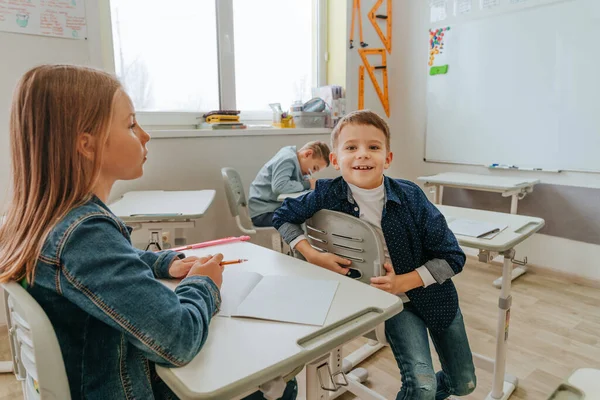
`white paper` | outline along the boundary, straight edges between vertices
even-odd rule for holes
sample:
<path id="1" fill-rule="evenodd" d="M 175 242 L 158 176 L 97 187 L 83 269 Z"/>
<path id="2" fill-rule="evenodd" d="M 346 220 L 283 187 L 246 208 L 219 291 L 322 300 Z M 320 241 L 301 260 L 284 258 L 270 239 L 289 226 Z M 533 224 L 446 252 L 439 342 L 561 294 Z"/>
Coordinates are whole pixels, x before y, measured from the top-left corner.
<path id="1" fill-rule="evenodd" d="M 500 4 L 500 0 L 480 0 L 481 2 L 481 8 L 484 9 L 488 9 L 493 8 L 499 5 Z"/>
<path id="2" fill-rule="evenodd" d="M 525 3 L 529 0 L 510 0 L 510 4 L 514 4 Z"/>
<path id="3" fill-rule="evenodd" d="M 44 0 L 0 0 L 0 31 L 16 32 L 17 33 L 50 36 L 73 39 L 85 39 L 87 35 L 84 0 L 54 0 L 50 1 Z"/>
<path id="4" fill-rule="evenodd" d="M 472 8 L 472 0 L 456 0 L 455 9 L 455 15 L 460 15 L 470 13 Z"/>
<path id="5" fill-rule="evenodd" d="M 448 224 L 451 231 L 456 235 L 475 237 L 490 239 L 507 227 L 507 225 L 503 224 L 494 223 L 463 219 L 455 219 Z"/>
<path id="6" fill-rule="evenodd" d="M 240 316 L 271 320 L 297 323 L 322 326 L 325 322 L 331 304 L 338 286 L 338 281 L 330 280 L 318 280 L 287 276 L 264 276 L 261 280 L 245 299 L 232 316 Z"/>
<path id="7" fill-rule="evenodd" d="M 430 19 L 431 23 L 441 22 L 447 18 L 447 0 L 430 0 Z"/>
<path id="8" fill-rule="evenodd" d="M 230 270 L 226 268 L 223 273 L 223 282 L 221 288 L 221 298 L 222 300 L 220 310 L 217 315 L 227 317 L 232 315 L 248 295 L 262 279 L 262 275 L 257 273 L 248 271 Z"/>

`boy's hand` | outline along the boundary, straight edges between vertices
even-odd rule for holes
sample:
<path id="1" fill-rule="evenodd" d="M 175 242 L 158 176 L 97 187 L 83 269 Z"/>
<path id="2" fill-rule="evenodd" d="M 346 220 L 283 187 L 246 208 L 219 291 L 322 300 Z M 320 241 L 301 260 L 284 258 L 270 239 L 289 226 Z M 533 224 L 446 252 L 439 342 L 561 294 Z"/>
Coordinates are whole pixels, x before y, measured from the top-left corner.
<path id="1" fill-rule="evenodd" d="M 400 293 L 404 293 L 417 287 L 422 287 L 424 284 L 420 276 L 416 270 L 409 273 L 400 275 L 396 275 L 392 265 L 385 263 L 384 267 L 386 271 L 386 276 L 375 277 L 371 278 L 371 286 L 396 295 Z"/>
<path id="2" fill-rule="evenodd" d="M 340 265 L 350 265 L 351 261 L 343 258 L 331 253 L 324 253 L 317 252 L 306 260 L 312 263 L 332 271 L 340 274 L 345 275 L 349 272 L 349 268 L 343 267 Z"/>
<path id="3" fill-rule="evenodd" d="M 194 256 L 190 256 L 183 259 L 174 258 L 169 267 L 168 272 L 171 277 L 176 279 L 180 279 L 186 276 L 195 262 L 202 260 L 198 257 Z"/>
<path id="4" fill-rule="evenodd" d="M 224 267 L 219 264 L 223 259 L 223 255 L 219 253 L 214 256 L 209 255 L 205 257 L 202 257 L 195 261 L 188 273 L 187 276 L 206 276 L 210 278 L 216 285 L 220 290 L 222 283 L 222 276 Z"/>
<path id="5" fill-rule="evenodd" d="M 316 183 L 317 179 L 309 179 L 310 185 L 310 189 L 313 190 L 315 189 L 316 185 Z"/>

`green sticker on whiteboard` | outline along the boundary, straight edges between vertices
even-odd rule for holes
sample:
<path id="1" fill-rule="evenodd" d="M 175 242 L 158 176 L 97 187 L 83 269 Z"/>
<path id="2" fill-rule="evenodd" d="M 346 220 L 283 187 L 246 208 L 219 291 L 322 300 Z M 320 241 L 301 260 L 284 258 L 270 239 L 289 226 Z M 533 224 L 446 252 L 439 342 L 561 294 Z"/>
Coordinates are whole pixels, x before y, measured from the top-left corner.
<path id="1" fill-rule="evenodd" d="M 444 65 L 442 66 L 432 66 L 430 69 L 430 75 L 432 76 L 436 75 L 447 74 L 449 65 Z"/>

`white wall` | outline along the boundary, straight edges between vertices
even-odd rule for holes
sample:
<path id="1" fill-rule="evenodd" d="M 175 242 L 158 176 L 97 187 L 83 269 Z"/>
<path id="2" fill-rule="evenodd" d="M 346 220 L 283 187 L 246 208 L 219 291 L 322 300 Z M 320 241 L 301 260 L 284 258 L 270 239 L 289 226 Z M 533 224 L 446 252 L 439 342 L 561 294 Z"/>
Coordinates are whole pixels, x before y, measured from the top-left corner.
<path id="1" fill-rule="evenodd" d="M 451 171 L 490 174 L 487 168 L 424 162 L 426 118 L 426 73 L 428 18 L 428 1 L 403 0 L 394 2 L 393 19 L 393 49 L 388 61 L 391 113 L 390 122 L 393 134 L 392 146 L 395 156 L 390 175 L 413 180 L 419 176 Z M 517 248 L 517 257 L 527 256 L 531 264 L 537 265 L 594 279 L 600 280 L 600 246 L 560 238 L 537 234 Z M 558 174 L 505 171 L 494 171 L 494 175 L 516 176 L 514 173 L 539 178 L 543 183 L 600 188 L 600 174 L 591 174 L 567 172 Z M 366 99 L 367 108 L 373 99 Z M 348 70 L 349 77 L 357 72 Z M 369 4 L 363 4 L 364 9 L 370 8 Z"/>

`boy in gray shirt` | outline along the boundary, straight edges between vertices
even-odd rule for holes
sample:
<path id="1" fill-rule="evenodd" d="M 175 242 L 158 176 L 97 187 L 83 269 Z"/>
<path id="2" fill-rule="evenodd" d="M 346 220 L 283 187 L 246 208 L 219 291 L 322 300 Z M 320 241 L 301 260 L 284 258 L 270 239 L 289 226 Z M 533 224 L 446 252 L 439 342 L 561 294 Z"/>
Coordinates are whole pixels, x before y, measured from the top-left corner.
<path id="1" fill-rule="evenodd" d="M 329 166 L 329 158 L 330 150 L 326 142 L 314 141 L 306 144 L 297 152 L 296 146 L 285 146 L 270 160 L 260 170 L 250 187 L 248 206 L 250 216 L 254 226 L 261 227 L 273 226 L 272 217 L 275 210 L 282 205 L 276 198 L 281 194 L 295 193 L 314 188 L 316 180 L 311 175 Z"/>

